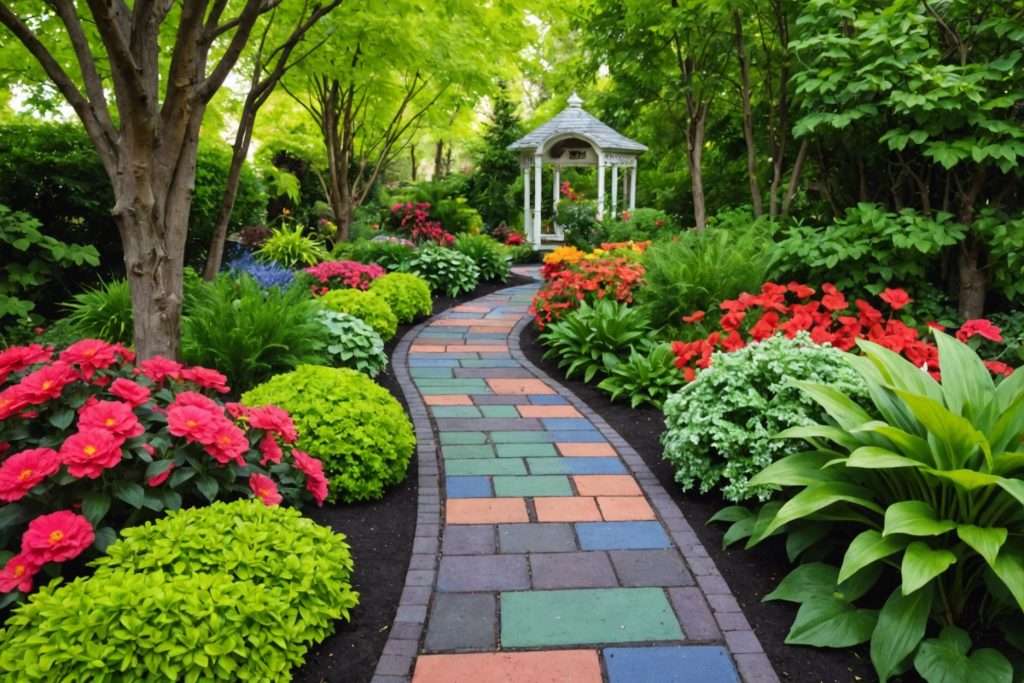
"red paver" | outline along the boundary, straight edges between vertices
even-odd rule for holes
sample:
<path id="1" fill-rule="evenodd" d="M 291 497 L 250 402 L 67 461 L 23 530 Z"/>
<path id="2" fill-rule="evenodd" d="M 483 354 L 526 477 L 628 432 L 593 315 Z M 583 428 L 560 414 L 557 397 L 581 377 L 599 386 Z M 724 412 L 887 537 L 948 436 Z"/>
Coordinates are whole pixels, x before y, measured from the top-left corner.
<path id="1" fill-rule="evenodd" d="M 606 443 L 590 443 L 558 442 L 556 445 L 561 455 L 568 457 L 614 457 L 618 455 L 610 444 Z"/>
<path id="2" fill-rule="evenodd" d="M 480 524 L 521 523 L 530 522 L 524 498 L 465 498 L 463 499 L 449 499 L 446 504 L 446 523 L 451 524 Z"/>
<path id="3" fill-rule="evenodd" d="M 555 394 L 555 391 L 546 385 L 543 381 L 536 379 L 486 379 L 486 381 L 495 394 L 513 394 L 522 395 L 526 394 L 537 395 L 548 395 Z"/>
<path id="4" fill-rule="evenodd" d="M 593 497 L 546 497 L 534 499 L 534 504 L 539 522 L 577 522 L 602 521 L 602 517 Z"/>
<path id="5" fill-rule="evenodd" d="M 410 353 L 442 353 L 446 352 L 446 346 L 442 345 L 420 344 L 412 344 L 410 348 Z"/>
<path id="6" fill-rule="evenodd" d="M 418 658 L 412 683 L 600 683 L 602 679 L 597 650 L 549 650 L 540 652 L 486 653 L 442 655 L 425 655 Z"/>
<path id="7" fill-rule="evenodd" d="M 644 497 L 636 496 L 625 497 L 614 496 L 612 497 L 598 497 L 597 501 L 605 521 L 629 521 L 652 520 L 656 519 L 654 512 Z"/>
<path id="8" fill-rule="evenodd" d="M 425 404 L 429 406 L 469 406 L 473 405 L 471 398 L 467 395 L 424 395 L 423 398 Z"/>
<path id="9" fill-rule="evenodd" d="M 470 319 L 452 318 L 446 318 L 432 321 L 430 326 L 437 326 L 441 327 L 450 326 L 465 326 L 470 325 L 484 327 L 509 327 L 509 321 L 496 318 L 474 318 Z"/>
<path id="10" fill-rule="evenodd" d="M 642 491 L 633 477 L 629 475 L 577 475 L 572 477 L 580 496 L 642 496 Z"/>
<path id="11" fill-rule="evenodd" d="M 517 407 L 521 416 L 525 418 L 582 418 L 582 415 L 573 406 L 565 405 L 521 405 Z"/>

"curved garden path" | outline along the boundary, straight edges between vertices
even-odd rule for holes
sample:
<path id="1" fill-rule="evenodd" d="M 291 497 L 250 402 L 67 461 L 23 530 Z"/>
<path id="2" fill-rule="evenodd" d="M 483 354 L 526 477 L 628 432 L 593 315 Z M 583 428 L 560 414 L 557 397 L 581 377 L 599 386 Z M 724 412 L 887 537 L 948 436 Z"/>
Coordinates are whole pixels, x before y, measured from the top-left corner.
<path id="1" fill-rule="evenodd" d="M 414 420 L 418 438 L 419 500 L 413 555 L 393 628 L 376 670 L 374 683 L 471 683 L 724 682 L 768 683 L 779 680 L 732 594 L 675 503 L 628 444 L 585 404 L 526 360 L 518 348 L 519 331 L 529 322 L 527 309 L 536 284 L 508 288 L 456 307 L 411 330 L 396 348 L 392 361 Z"/>

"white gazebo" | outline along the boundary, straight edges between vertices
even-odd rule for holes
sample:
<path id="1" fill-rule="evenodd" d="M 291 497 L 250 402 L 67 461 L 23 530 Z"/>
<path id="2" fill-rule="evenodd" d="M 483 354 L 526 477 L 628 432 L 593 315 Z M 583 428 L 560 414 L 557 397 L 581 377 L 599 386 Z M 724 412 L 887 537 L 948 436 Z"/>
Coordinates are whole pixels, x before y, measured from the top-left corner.
<path id="1" fill-rule="evenodd" d="M 537 250 L 541 247 L 542 168 L 546 163 L 553 168 L 553 202 L 556 207 L 560 199 L 561 168 L 597 166 L 597 217 L 602 220 L 609 203 L 612 216 L 618 213 L 620 195 L 630 211 L 636 208 L 637 157 L 647 150 L 646 146 L 619 133 L 582 109 L 582 101 L 575 92 L 569 99 L 567 108 L 508 147 L 520 153 L 520 162 L 524 175 L 524 228 L 530 241 Z M 561 241 L 563 237 L 560 227 L 553 224 L 553 232 L 543 236 L 555 241 Z M 611 168 L 610 203 L 606 188 L 606 168 Z M 530 183 L 531 168 L 534 178 Z"/>

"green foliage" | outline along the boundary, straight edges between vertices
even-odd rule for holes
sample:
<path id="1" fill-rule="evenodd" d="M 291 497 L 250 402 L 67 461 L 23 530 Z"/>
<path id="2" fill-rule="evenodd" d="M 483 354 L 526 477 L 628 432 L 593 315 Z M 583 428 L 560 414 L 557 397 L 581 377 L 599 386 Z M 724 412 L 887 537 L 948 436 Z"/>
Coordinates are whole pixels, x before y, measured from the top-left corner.
<path id="1" fill-rule="evenodd" d="M 679 325 L 681 316 L 700 310 L 715 314 L 721 301 L 735 297 L 744 291 L 756 292 L 769 275 L 770 235 L 761 225 L 751 224 L 744 228 L 731 230 L 709 228 L 702 231 L 687 231 L 676 238 L 654 242 L 642 256 L 645 269 L 644 286 L 636 291 L 637 303 L 646 309 L 656 327 Z"/>
<path id="2" fill-rule="evenodd" d="M 541 340 L 548 349 L 543 356 L 548 359 L 555 359 L 560 368 L 564 368 L 567 378 L 580 375 L 587 383 L 600 373 L 605 373 L 619 362 L 619 356 L 635 350 L 646 353 L 651 332 L 649 320 L 641 309 L 633 308 L 611 299 L 605 298 L 593 302 L 585 301 L 559 321 L 549 325 L 541 336 Z"/>
<path id="3" fill-rule="evenodd" d="M 62 268 L 74 266 L 95 266 L 99 264 L 98 252 L 94 247 L 66 243 L 42 233 L 40 222 L 28 214 L 11 210 L 6 206 L 0 203 L 0 246 L 6 255 L 0 267 L 0 327 L 19 322 L 23 323 L 31 320 L 30 315 L 46 293 L 46 287 Z"/>
<path id="4" fill-rule="evenodd" d="M 985 207 L 971 227 L 982 237 L 988 248 L 987 259 L 987 271 L 994 289 L 1007 299 L 1018 304 L 1024 304 L 1024 215 L 1011 217 L 990 207 Z"/>
<path id="5" fill-rule="evenodd" d="M 566 244 L 573 246 L 585 251 L 589 251 L 604 239 L 603 227 L 597 217 L 597 207 L 595 202 L 589 201 L 578 201 L 562 200 L 558 205 L 555 214 L 555 221 L 563 230 Z"/>
<path id="6" fill-rule="evenodd" d="M 665 402 L 666 430 L 662 437 L 665 458 L 676 470 L 675 480 L 687 491 L 697 487 L 703 493 L 719 488 L 726 499 L 734 501 L 770 497 L 771 488 L 751 485 L 751 478 L 771 462 L 800 450 L 796 444 L 772 438 L 776 433 L 786 428 L 813 424 L 825 415 L 809 395 L 791 383 L 795 380 L 814 381 L 860 399 L 864 394 L 863 384 L 838 350 L 812 343 L 804 332 L 792 340 L 778 336 L 730 353 L 715 353 L 710 367 Z"/>
<path id="7" fill-rule="evenodd" d="M 296 224 L 293 228 L 286 225 L 276 228 L 256 253 L 259 258 L 266 261 L 275 262 L 287 268 L 296 268 L 314 265 L 327 258 L 327 252 L 322 243 L 311 237 L 304 235 L 304 228 L 300 225 Z"/>
<path id="8" fill-rule="evenodd" d="M 268 508 L 252 500 L 175 512 L 155 523 L 124 530 L 124 539 L 109 547 L 110 556 L 99 560 L 97 574 L 60 586 L 54 581 L 14 611 L 0 635 L 0 672 L 27 681 L 80 680 L 242 680 L 289 681 L 291 669 L 301 664 L 309 647 L 331 633 L 336 619 L 346 618 L 359 599 L 350 586 L 353 564 L 345 538 L 304 518 L 295 510 Z"/>
<path id="9" fill-rule="evenodd" d="M 342 242 L 336 245 L 332 253 L 334 257 L 350 259 L 368 264 L 375 263 L 390 271 L 401 270 L 403 266 L 415 253 L 415 247 L 406 241 L 395 238 L 386 240 L 359 240 L 348 243 Z"/>
<path id="10" fill-rule="evenodd" d="M 655 240 L 679 232 L 679 227 L 674 219 L 662 210 L 650 208 L 639 208 L 635 210 L 623 212 L 613 220 L 606 222 L 604 239 L 609 242 L 640 241 Z"/>
<path id="11" fill-rule="evenodd" d="M 271 404 L 281 407 L 291 414 L 299 433 L 298 447 L 323 461 L 326 473 L 330 478 L 330 496 L 346 502 L 380 499 L 386 488 L 403 480 L 415 442 L 411 423 L 398 401 L 385 390 L 356 370 L 308 366 L 275 377 L 245 394 L 242 402 L 251 406 Z"/>
<path id="12" fill-rule="evenodd" d="M 66 320 L 72 335 L 77 338 L 89 338 L 100 339 L 113 343 L 118 342 L 130 345 L 133 340 L 133 317 L 130 287 L 126 280 L 121 279 L 108 282 L 73 296 L 71 300 L 64 305 L 68 312 Z"/>
<path id="13" fill-rule="evenodd" d="M 617 358 L 604 369 L 608 376 L 598 384 L 599 388 L 609 393 L 613 401 L 628 397 L 631 407 L 635 408 L 646 403 L 660 408 L 667 397 L 681 387 L 684 383 L 683 375 L 675 365 L 675 357 L 669 344 L 653 345 L 646 354 L 634 349 L 630 351 L 628 359 L 624 360 Z"/>
<path id="14" fill-rule="evenodd" d="M 388 358 L 384 350 L 384 343 L 379 334 L 356 316 L 327 310 L 321 312 L 319 316 L 322 323 L 327 329 L 330 336 L 326 349 L 331 358 L 338 366 L 353 368 L 373 378 L 387 367 Z"/>
<path id="15" fill-rule="evenodd" d="M 319 362 L 329 334 L 318 318 L 319 307 L 299 287 L 263 289 L 254 279 L 246 275 L 236 277 L 221 275 L 215 281 L 196 287 L 190 298 L 182 329 L 182 353 L 185 360 L 192 364 L 218 369 L 230 378 L 232 387 L 237 391 L 243 391 L 277 373 L 289 370 L 303 363 Z"/>
<path id="16" fill-rule="evenodd" d="M 422 277 L 408 273 L 391 273 L 375 279 L 368 290 L 384 299 L 394 313 L 399 323 L 405 324 L 413 322 L 417 317 L 430 315 L 432 311 L 432 303 L 430 287 Z"/>
<path id="17" fill-rule="evenodd" d="M 455 250 L 431 245 L 423 247 L 405 264 L 404 269 L 421 277 L 429 284 L 432 292 L 443 292 L 448 296 L 453 298 L 476 289 L 480 275 L 480 271 L 473 259 Z"/>
<path id="18" fill-rule="evenodd" d="M 488 235 L 465 235 L 457 236 L 454 245 L 455 250 L 473 259 L 479 270 L 481 281 L 507 281 L 510 273 L 509 256 L 504 246 Z"/>
<path id="19" fill-rule="evenodd" d="M 809 449 L 775 462 L 755 477 L 751 484 L 785 489 L 785 501 L 761 510 L 757 522 L 734 537 L 750 536 L 750 545 L 777 533 L 797 534 L 818 528 L 834 536 L 841 531 L 858 534 L 844 551 L 840 568 L 825 565 L 821 572 L 834 584 L 860 581 L 869 588 L 884 572 L 890 575 L 884 585 L 898 585 L 879 612 L 855 608 L 855 594 L 840 602 L 802 580 L 786 578 L 791 589 L 768 597 L 802 603 L 787 642 L 842 647 L 870 640 L 871 660 L 883 682 L 900 672 L 908 657 L 927 680 L 974 681 L 974 676 L 939 679 L 937 671 L 944 663 L 950 673 L 969 671 L 968 642 L 957 632 L 942 633 L 938 640 L 923 641 L 930 621 L 979 633 L 998 625 L 1014 643 L 1024 602 L 1024 553 L 1016 539 L 1024 532 L 1024 490 L 1019 477 L 1024 460 L 1018 450 L 1024 431 L 1024 369 L 996 385 L 978 355 L 968 346 L 936 330 L 943 379 L 940 384 L 901 357 L 865 340 L 859 343 L 864 356 L 848 358 L 869 390 L 873 412 L 864 411 L 841 390 L 811 382 L 797 382 L 797 389 L 813 399 L 829 417 L 818 424 L 792 428 L 778 436 L 810 443 Z M 830 609 L 833 621 L 848 620 L 855 612 L 864 615 L 865 625 L 844 642 L 835 642 L 834 629 L 818 629 L 811 639 L 811 614 Z M 969 657 L 997 680 L 1007 680 L 1008 663 L 997 652 L 981 650 Z"/>
<path id="20" fill-rule="evenodd" d="M 395 336 L 397 330 L 398 320 L 385 298 L 376 292 L 353 289 L 341 289 L 328 292 L 318 300 L 330 310 L 351 315 L 363 321 L 385 341 Z"/>
<path id="21" fill-rule="evenodd" d="M 470 202 L 480 213 L 485 224 L 492 227 L 504 222 L 514 222 L 520 210 L 520 200 L 514 193 L 515 184 L 521 172 L 517 153 L 507 147 L 521 137 L 523 131 L 516 110 L 515 103 L 509 99 L 506 84 L 502 81 L 494 98 L 489 120 L 480 145 L 474 155 L 475 171 L 470 180 L 467 194 Z"/>

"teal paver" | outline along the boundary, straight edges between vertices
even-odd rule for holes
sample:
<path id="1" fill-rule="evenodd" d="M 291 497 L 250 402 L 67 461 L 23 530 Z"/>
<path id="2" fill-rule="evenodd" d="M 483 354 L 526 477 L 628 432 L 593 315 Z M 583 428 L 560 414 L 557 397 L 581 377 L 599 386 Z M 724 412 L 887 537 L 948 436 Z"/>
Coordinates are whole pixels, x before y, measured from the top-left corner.
<path id="1" fill-rule="evenodd" d="M 568 477 L 562 476 L 497 476 L 493 478 L 495 496 L 524 497 L 565 496 L 573 496 Z"/>
<path id="2" fill-rule="evenodd" d="M 410 373 L 411 377 L 419 379 L 428 378 L 453 378 L 453 369 L 442 367 L 410 367 Z"/>
<path id="3" fill-rule="evenodd" d="M 493 431 L 490 436 L 492 441 L 497 444 L 506 443 L 552 443 L 553 439 L 550 433 L 545 431 Z"/>
<path id="4" fill-rule="evenodd" d="M 519 414 L 515 407 L 510 405 L 490 405 L 479 408 L 485 417 L 500 418 L 512 418 L 519 417 Z"/>
<path id="5" fill-rule="evenodd" d="M 482 417 L 480 410 L 471 406 L 436 406 L 431 408 L 432 414 L 438 418 L 475 418 Z"/>
<path id="6" fill-rule="evenodd" d="M 501 593 L 501 646 L 505 648 L 683 640 L 683 635 L 664 590 L 656 588 L 609 588 L 605 589 L 556 590 Z"/>
<path id="7" fill-rule="evenodd" d="M 478 394 L 487 394 L 491 393 L 489 388 L 484 385 L 471 387 L 425 386 L 418 387 L 420 393 L 425 396 L 436 395 L 455 395 Z"/>
<path id="8" fill-rule="evenodd" d="M 483 444 L 486 440 L 486 435 L 482 432 L 440 432 L 440 441 L 442 445 L 454 445 Z"/>
<path id="9" fill-rule="evenodd" d="M 414 381 L 418 387 L 433 387 L 458 388 L 464 388 L 469 389 L 482 387 L 487 388 L 486 382 L 482 379 L 472 378 L 419 378 Z M 451 393 L 469 393 L 466 391 L 458 392 L 454 391 Z"/>
<path id="10" fill-rule="evenodd" d="M 514 476 L 527 474 L 525 466 L 521 460 L 507 459 L 502 460 L 496 459 L 465 459 L 445 462 L 445 471 L 447 475 L 456 476 L 501 475 Z"/>
<path id="11" fill-rule="evenodd" d="M 472 445 L 446 445 L 442 446 L 442 451 L 443 457 L 447 460 L 480 459 L 483 458 L 495 458 L 494 450 L 490 444 L 474 444 Z"/>
<path id="12" fill-rule="evenodd" d="M 524 458 L 547 457 L 559 457 L 553 444 L 547 443 L 538 443 L 516 444 L 503 443 L 496 446 L 498 457 L 517 457 Z"/>

